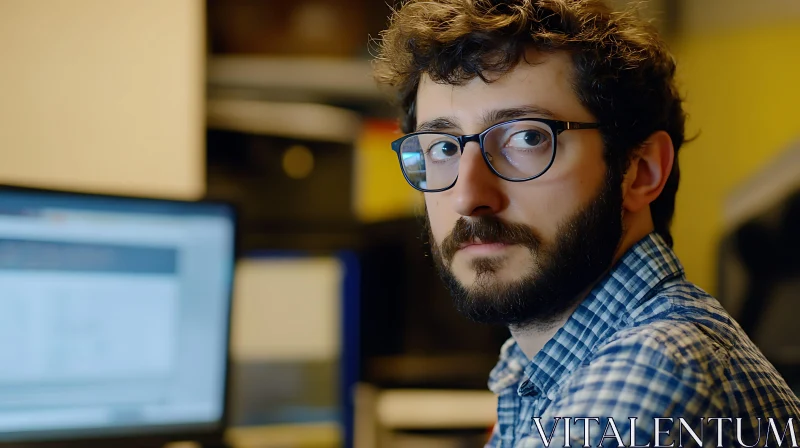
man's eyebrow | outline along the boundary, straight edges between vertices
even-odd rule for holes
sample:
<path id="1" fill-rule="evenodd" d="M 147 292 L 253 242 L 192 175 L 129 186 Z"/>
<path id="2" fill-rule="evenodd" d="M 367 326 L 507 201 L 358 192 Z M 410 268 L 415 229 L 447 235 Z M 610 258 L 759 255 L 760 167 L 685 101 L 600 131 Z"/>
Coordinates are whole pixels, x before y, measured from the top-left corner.
<path id="1" fill-rule="evenodd" d="M 487 127 L 500 122 L 520 118 L 533 116 L 543 118 L 556 119 L 556 114 L 545 108 L 530 105 L 511 108 L 493 110 L 484 114 L 483 119 L 483 125 Z M 422 123 L 416 128 L 416 132 L 435 132 L 448 131 L 460 128 L 456 119 L 449 117 L 439 117 Z"/>
<path id="2" fill-rule="evenodd" d="M 485 126 L 489 126 L 504 121 L 531 116 L 542 118 L 556 119 L 556 114 L 545 108 L 530 105 L 526 106 L 493 110 L 486 113 L 483 118 L 483 122 Z"/>
<path id="3" fill-rule="evenodd" d="M 437 131 L 443 131 L 456 129 L 460 128 L 458 127 L 457 120 L 452 118 L 440 117 L 422 123 L 417 127 L 416 132 Z"/>

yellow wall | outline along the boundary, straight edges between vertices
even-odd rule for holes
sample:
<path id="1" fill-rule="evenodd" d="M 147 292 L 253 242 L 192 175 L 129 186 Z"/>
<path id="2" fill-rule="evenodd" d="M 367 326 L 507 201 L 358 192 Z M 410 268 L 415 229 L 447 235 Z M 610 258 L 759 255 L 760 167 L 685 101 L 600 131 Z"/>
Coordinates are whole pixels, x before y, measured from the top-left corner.
<path id="1" fill-rule="evenodd" d="M 356 217 L 365 222 L 372 222 L 397 218 L 422 213 L 422 194 L 409 186 L 404 179 L 396 154 L 391 150 L 391 142 L 401 135 L 395 122 L 372 120 L 367 121 L 355 149 L 355 164 L 354 204 Z"/>
<path id="2" fill-rule="evenodd" d="M 700 133 L 698 139 L 683 148 L 681 158 L 682 178 L 673 230 L 678 254 L 685 265 L 688 277 L 702 287 L 713 292 L 716 288 L 716 246 L 722 234 L 722 203 L 737 183 L 744 180 L 800 136 L 800 21 L 793 23 L 745 29 L 739 28 L 706 33 L 698 32 L 686 35 L 678 42 L 675 48 L 689 119 L 687 135 Z"/>

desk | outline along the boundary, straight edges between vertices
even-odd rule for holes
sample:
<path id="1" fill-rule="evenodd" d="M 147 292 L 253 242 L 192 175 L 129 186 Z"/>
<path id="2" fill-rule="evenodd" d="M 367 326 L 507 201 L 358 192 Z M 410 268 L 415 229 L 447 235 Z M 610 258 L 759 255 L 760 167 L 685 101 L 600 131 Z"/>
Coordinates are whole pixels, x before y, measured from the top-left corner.
<path id="1" fill-rule="evenodd" d="M 233 448 L 341 448 L 342 438 L 341 430 L 338 425 L 331 423 L 321 423 L 319 424 L 293 424 L 232 428 L 226 433 L 226 438 Z M 169 445 L 165 448 L 200 448 L 197 444 L 189 442 L 180 442 Z"/>

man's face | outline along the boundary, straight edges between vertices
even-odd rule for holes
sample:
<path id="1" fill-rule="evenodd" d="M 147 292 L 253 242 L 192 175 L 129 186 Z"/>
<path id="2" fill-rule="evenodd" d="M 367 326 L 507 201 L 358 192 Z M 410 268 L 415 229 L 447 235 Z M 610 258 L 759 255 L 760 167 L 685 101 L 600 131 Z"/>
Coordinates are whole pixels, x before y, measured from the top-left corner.
<path id="1" fill-rule="evenodd" d="M 468 142 L 459 163 L 457 182 L 451 190 L 425 194 L 430 236 L 436 262 L 461 311 L 474 320 L 520 326 L 549 322 L 573 306 L 580 294 L 609 267 L 622 234 L 621 176 L 609 174 L 603 155 L 602 137 L 597 130 L 571 130 L 559 134 L 555 162 L 543 176 L 527 182 L 509 182 L 493 174 L 482 157 L 477 143 Z M 436 120 L 449 122 L 451 128 L 443 131 L 453 134 L 477 134 L 495 123 L 485 119 L 504 110 L 526 108 L 540 110 L 524 117 L 595 123 L 595 118 L 580 102 L 572 88 L 572 61 L 567 53 L 535 54 L 519 64 L 511 71 L 488 85 L 478 78 L 460 86 L 434 83 L 426 76 L 422 77 L 417 96 L 417 125 Z"/>

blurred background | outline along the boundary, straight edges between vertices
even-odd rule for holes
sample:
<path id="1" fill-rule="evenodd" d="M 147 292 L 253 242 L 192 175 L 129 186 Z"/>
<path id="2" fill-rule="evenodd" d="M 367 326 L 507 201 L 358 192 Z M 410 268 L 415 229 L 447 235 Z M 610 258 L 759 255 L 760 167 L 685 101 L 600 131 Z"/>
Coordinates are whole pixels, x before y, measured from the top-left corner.
<path id="1" fill-rule="evenodd" d="M 370 77 L 370 41 L 386 26 L 391 7 L 381 0 L 91 0 L 0 0 L 0 183 L 98 193 L 181 199 L 216 199 L 234 202 L 240 211 L 240 248 L 236 266 L 232 342 L 231 441 L 237 446 L 480 447 L 494 421 L 495 401 L 484 385 L 508 331 L 469 323 L 456 314 L 434 273 L 420 228 L 421 195 L 407 186 L 388 143 L 397 137 L 396 113 Z M 800 2 L 793 0 L 650 0 L 640 11 L 658 26 L 674 50 L 689 118 L 687 135 L 699 137 L 684 147 L 680 157 L 682 175 L 673 230 L 677 250 L 690 280 L 717 296 L 796 390 L 800 390 L 800 342 L 793 332 L 797 315 L 800 184 Z"/>

